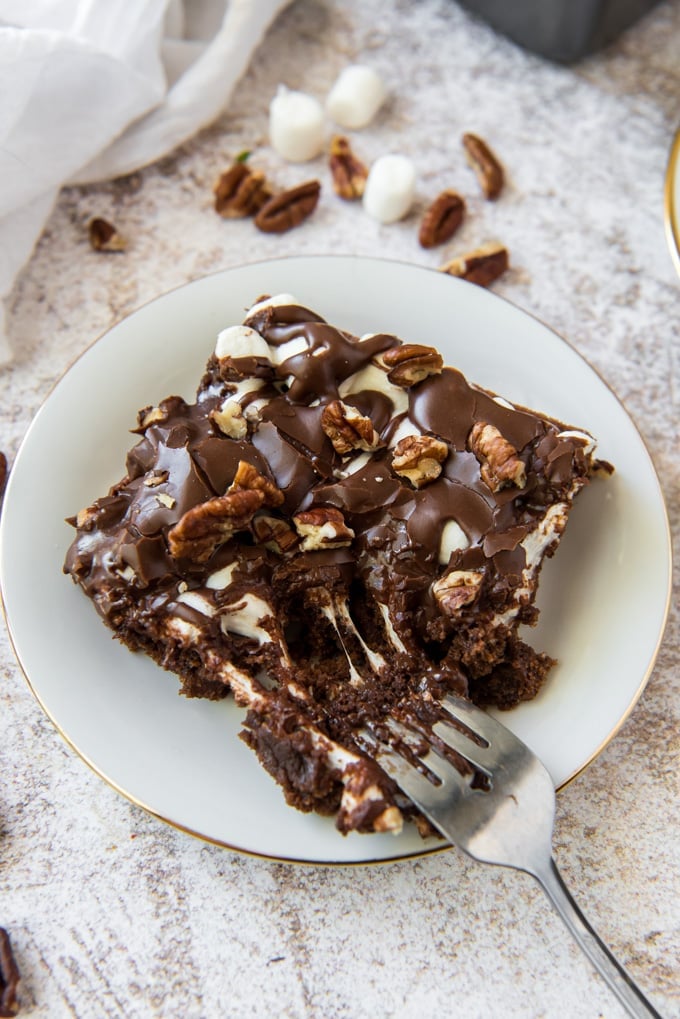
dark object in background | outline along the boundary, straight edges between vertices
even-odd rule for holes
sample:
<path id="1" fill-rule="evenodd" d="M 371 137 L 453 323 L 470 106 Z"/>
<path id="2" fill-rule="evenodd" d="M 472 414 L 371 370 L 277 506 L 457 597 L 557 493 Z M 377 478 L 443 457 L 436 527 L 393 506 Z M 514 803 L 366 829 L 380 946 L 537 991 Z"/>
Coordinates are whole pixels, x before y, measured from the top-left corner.
<path id="1" fill-rule="evenodd" d="M 611 42 L 622 32 L 655 6 L 658 0 L 457 0 L 461 5 L 484 19 L 494 28 L 525 48 L 554 61 L 568 63 L 592 53 Z"/>

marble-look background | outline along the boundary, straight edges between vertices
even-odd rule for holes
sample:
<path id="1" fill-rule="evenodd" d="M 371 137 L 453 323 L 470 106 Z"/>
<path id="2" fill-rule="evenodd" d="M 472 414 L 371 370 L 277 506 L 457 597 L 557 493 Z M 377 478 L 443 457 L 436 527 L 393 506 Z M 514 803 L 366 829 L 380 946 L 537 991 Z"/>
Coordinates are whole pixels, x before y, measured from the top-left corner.
<path id="1" fill-rule="evenodd" d="M 205 273 L 255 259 L 298 253 L 348 252 L 383 255 L 429 265 L 488 239 L 501 238 L 511 249 L 512 269 L 494 289 L 555 327 L 603 374 L 634 417 L 657 465 L 677 542 L 679 521 L 678 404 L 680 333 L 679 287 L 663 232 L 663 184 L 669 148 L 680 117 L 680 3 L 667 0 L 604 53 L 571 67 L 553 66 L 504 41 L 449 0 L 297 1 L 276 21 L 222 120 L 171 157 L 125 180 L 63 192 L 38 248 L 15 289 L 9 319 L 16 362 L 0 373 L 0 446 L 12 460 L 26 427 L 57 378 L 98 334 L 152 297 Z M 166 827 L 108 789 L 63 743 L 28 691 L 3 629 L 0 639 L 0 924 L 10 930 L 24 979 L 23 1008 L 30 1017 L 289 1017 L 295 1019 L 442 1014 L 463 1017 L 618 1017 L 623 1014 L 527 877 L 474 865 L 455 852 L 381 867 L 336 869 L 291 866 L 237 856 Z M 633 716 L 589 770 L 560 794 L 554 851 L 566 879 L 592 922 L 666 1015 L 680 1015 L 678 712 L 678 612 L 674 606 L 655 671 Z M 387 151 L 407 152 L 419 172 L 419 208 L 403 223 L 384 228 L 332 196 L 324 163 L 287 167 L 266 147 L 267 107 L 279 81 L 324 97 L 341 68 L 355 59 L 372 63 L 385 77 L 393 96 L 374 124 L 355 138 L 356 148 L 368 161 Z M 325 186 L 318 212 L 303 228 L 278 238 L 260 234 L 247 222 L 222 222 L 211 209 L 211 184 L 231 157 L 247 147 L 282 186 L 319 174 Z M 464 230 L 443 250 L 425 253 L 416 242 L 418 213 L 441 188 L 453 185 L 468 195 L 470 211 Z M 476 130 L 493 144 L 509 170 L 510 186 L 495 205 L 481 200 L 459 147 L 462 130 Z M 131 242 L 124 255 L 99 255 L 89 248 L 85 226 L 93 214 L 112 219 Z"/>

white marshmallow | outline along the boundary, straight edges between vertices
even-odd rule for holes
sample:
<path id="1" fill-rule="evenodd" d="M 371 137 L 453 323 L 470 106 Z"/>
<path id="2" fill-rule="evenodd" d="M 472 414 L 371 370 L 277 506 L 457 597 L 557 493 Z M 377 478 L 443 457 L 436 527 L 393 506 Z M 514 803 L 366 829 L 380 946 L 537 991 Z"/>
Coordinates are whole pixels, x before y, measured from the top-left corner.
<path id="1" fill-rule="evenodd" d="M 257 356 L 267 358 L 271 355 L 268 344 L 260 334 L 250 327 L 239 325 L 226 328 L 219 333 L 217 339 L 215 353 L 218 358 L 230 357 L 234 358 L 250 356 Z"/>
<path id="2" fill-rule="evenodd" d="M 317 99 L 307 94 L 280 86 L 276 95 L 270 105 L 269 131 L 271 145 L 282 157 L 292 162 L 304 162 L 312 159 L 319 155 L 324 145 L 324 119 L 323 108 Z"/>
<path id="3" fill-rule="evenodd" d="M 363 204 L 366 211 L 371 217 L 385 224 L 396 222 L 401 219 L 409 212 L 415 197 L 416 174 L 414 165 L 408 157 L 401 155 L 386 155 L 379 158 L 372 166 L 366 182 L 363 198 Z"/>
<path id="4" fill-rule="evenodd" d="M 346 67 L 341 73 L 327 97 L 326 106 L 327 115 L 340 126 L 349 129 L 360 129 L 369 124 L 386 98 L 386 90 L 382 79 L 372 68 L 359 64 Z"/>

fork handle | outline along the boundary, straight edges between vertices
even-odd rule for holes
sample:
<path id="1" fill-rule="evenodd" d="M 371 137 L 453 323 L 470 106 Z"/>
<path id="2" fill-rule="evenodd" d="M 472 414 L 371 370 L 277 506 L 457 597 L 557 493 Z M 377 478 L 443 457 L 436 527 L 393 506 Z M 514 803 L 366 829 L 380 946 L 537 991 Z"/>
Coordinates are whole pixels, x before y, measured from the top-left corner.
<path id="1" fill-rule="evenodd" d="M 646 998 L 630 976 L 598 936 L 580 910 L 563 881 L 554 860 L 550 859 L 549 866 L 532 871 L 533 875 L 539 882 L 556 910 L 579 945 L 622 1004 L 632 1017 L 650 1017 L 663 1018 Z"/>

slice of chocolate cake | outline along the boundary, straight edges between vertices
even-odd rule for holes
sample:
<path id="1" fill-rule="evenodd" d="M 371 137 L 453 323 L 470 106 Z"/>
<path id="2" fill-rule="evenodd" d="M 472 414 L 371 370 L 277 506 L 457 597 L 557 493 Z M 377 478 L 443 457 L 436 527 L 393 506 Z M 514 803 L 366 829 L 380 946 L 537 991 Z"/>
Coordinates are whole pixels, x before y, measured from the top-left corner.
<path id="1" fill-rule="evenodd" d="M 242 736 L 283 788 L 289 804 L 335 816 L 340 831 L 399 831 L 404 816 L 412 816 L 425 831 L 423 819 L 365 752 L 358 734 L 366 726 L 385 733 L 391 716 L 427 725 L 447 689 L 505 709 L 536 694 L 553 662 L 520 639 L 518 626 L 536 621 L 534 598 L 542 560 L 556 550 L 574 497 L 597 467 L 591 435 L 510 403 L 468 382 L 433 349 L 380 333 L 357 338 L 329 324 L 286 294 L 256 302 L 243 324 L 222 331 L 192 405 L 175 395 L 139 413 L 139 440 L 127 457 L 127 476 L 73 520 L 77 532 L 64 566 L 121 641 L 179 675 L 185 695 L 219 699 L 230 692 L 247 711 Z"/>

